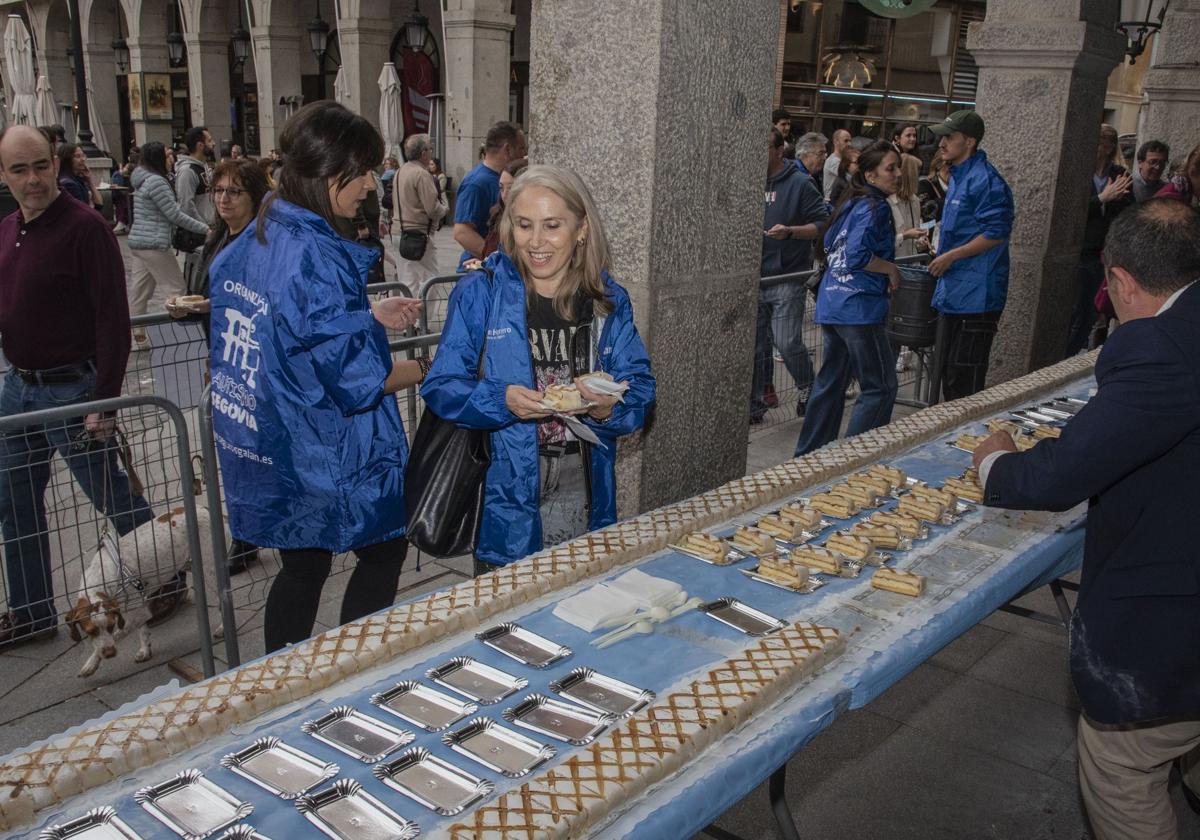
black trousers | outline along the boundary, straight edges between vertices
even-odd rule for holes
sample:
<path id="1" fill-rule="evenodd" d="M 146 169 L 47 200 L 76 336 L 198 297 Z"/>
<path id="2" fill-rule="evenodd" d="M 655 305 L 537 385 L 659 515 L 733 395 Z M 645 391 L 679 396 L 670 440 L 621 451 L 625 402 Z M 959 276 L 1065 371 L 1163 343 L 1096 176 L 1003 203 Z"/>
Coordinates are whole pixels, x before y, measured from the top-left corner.
<path id="1" fill-rule="evenodd" d="M 942 380 L 943 399 L 947 401 L 972 395 L 984 389 L 992 343 L 996 334 L 1001 311 L 972 314 L 942 314 L 946 324 L 945 340 L 947 344 Z"/>
<path id="2" fill-rule="evenodd" d="M 285 549 L 280 551 L 282 567 L 275 579 L 267 599 L 264 624 L 265 652 L 269 653 L 311 637 L 324 583 L 331 572 L 332 552 L 322 549 Z M 390 606 L 394 603 L 398 581 L 409 544 L 403 536 L 388 541 L 355 549 L 357 563 L 348 583 L 342 602 L 339 623 L 344 624 Z"/>

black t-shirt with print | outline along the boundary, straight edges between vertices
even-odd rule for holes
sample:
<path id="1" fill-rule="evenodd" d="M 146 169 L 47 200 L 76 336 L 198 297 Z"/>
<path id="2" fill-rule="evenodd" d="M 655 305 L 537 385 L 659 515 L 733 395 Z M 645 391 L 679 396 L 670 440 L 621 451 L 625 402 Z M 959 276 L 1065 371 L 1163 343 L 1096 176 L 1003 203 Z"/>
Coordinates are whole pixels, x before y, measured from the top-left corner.
<path id="1" fill-rule="evenodd" d="M 578 327 L 576 322 L 562 318 L 554 309 L 554 299 L 535 294 L 533 304 L 527 315 L 527 331 L 533 365 L 536 390 L 543 391 L 550 385 L 571 383 L 571 352 L 572 340 Z M 564 443 L 575 439 L 561 419 L 550 417 L 538 423 L 538 447 Z"/>

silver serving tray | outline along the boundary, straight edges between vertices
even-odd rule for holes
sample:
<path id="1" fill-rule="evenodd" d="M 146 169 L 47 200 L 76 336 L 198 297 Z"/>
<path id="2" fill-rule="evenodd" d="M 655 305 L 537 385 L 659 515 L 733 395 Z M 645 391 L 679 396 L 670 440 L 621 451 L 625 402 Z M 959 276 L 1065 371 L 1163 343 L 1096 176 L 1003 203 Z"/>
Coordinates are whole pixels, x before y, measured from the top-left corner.
<path id="1" fill-rule="evenodd" d="M 478 711 L 478 705 L 459 700 L 415 681 L 404 681 L 385 691 L 371 695 L 370 702 L 374 705 L 430 732 L 443 731 L 460 720 Z"/>
<path id="2" fill-rule="evenodd" d="M 811 594 L 824 585 L 825 581 L 810 574 L 804 586 L 800 588 L 794 588 L 782 582 L 769 578 L 758 573 L 758 565 L 751 569 L 738 569 L 742 574 L 751 579 L 790 592 L 798 594 Z"/>
<path id="3" fill-rule="evenodd" d="M 224 833 L 219 840 L 270 840 L 259 832 L 252 826 L 244 823 L 233 826 Z"/>
<path id="4" fill-rule="evenodd" d="M 322 761 L 283 742 L 278 737 L 265 737 L 256 740 L 253 744 L 237 752 L 225 755 L 220 762 L 222 766 L 243 777 L 273 794 L 287 800 L 294 799 L 320 784 L 336 776 L 340 769 L 337 764 Z"/>
<path id="5" fill-rule="evenodd" d="M 442 816 L 455 816 L 494 790 L 494 783 L 475 776 L 432 754 L 426 748 L 413 748 L 392 761 L 375 765 L 372 772 L 383 783 Z"/>
<path id="6" fill-rule="evenodd" d="M 627 718 L 638 712 L 655 699 L 655 692 L 630 685 L 599 673 L 590 668 L 576 668 L 564 677 L 549 684 L 549 690 L 585 707 L 616 716 L 619 720 Z"/>
<path id="7" fill-rule="evenodd" d="M 527 774 L 555 756 L 557 752 L 556 747 L 541 743 L 501 725 L 489 718 L 477 718 L 458 730 L 443 735 L 442 741 L 453 750 L 508 778 L 517 778 Z"/>
<path id="8" fill-rule="evenodd" d="M 493 704 L 527 687 L 528 681 L 482 663 L 470 657 L 457 657 L 444 664 L 428 671 L 425 676 L 441 685 L 484 705 Z"/>
<path id="9" fill-rule="evenodd" d="M 514 623 L 504 623 L 477 634 L 476 638 L 488 646 L 521 663 L 534 668 L 545 668 L 572 655 L 572 650 L 568 647 L 555 643 Z"/>
<path id="10" fill-rule="evenodd" d="M 400 729 L 362 713 L 350 706 L 337 706 L 318 719 L 304 722 L 301 727 L 302 731 L 346 754 L 368 763 L 378 762 L 390 753 L 409 744 L 415 737 L 413 733 Z"/>
<path id="11" fill-rule="evenodd" d="M 300 813 L 320 831 L 335 840 L 412 840 L 420 835 L 420 829 L 417 823 L 404 819 L 363 789 L 361 784 L 351 779 L 341 779 L 328 788 L 299 798 L 295 804 Z"/>
<path id="12" fill-rule="evenodd" d="M 88 811 L 84 816 L 63 824 L 52 825 L 41 831 L 38 836 L 39 840 L 107 840 L 142 840 L 141 836 L 134 831 L 119 818 L 114 808 L 106 806 Z"/>
<path id="13" fill-rule="evenodd" d="M 577 706 L 534 693 L 525 698 L 515 706 L 505 709 L 501 715 L 505 720 L 535 732 L 578 746 L 582 746 L 592 742 L 600 733 L 617 720 L 615 715 Z"/>
<path id="14" fill-rule="evenodd" d="M 751 556 L 731 546 L 722 559 L 718 561 L 712 559 L 694 552 L 683 546 L 676 544 L 669 544 L 668 547 L 691 558 L 716 566 L 726 566 L 748 559 Z"/>
<path id="15" fill-rule="evenodd" d="M 181 771 L 175 778 L 138 790 L 133 797 L 145 810 L 185 840 L 201 840 L 247 817 L 253 810 L 253 805 L 240 801 L 223 789 L 204 777 L 200 770 Z"/>
<path id="16" fill-rule="evenodd" d="M 723 597 L 698 606 L 697 610 L 720 622 L 751 636 L 762 636 L 786 627 L 787 623 L 766 613 L 749 606 L 733 597 Z"/>

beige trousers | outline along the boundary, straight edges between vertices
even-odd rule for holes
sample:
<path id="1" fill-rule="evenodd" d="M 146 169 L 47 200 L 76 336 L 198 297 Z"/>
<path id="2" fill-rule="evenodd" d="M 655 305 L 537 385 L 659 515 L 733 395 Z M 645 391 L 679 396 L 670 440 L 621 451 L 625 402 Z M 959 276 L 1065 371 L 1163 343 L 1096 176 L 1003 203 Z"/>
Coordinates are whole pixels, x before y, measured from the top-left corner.
<path id="1" fill-rule="evenodd" d="M 1179 840 L 1177 818 L 1167 792 L 1171 762 L 1180 757 L 1184 784 L 1200 795 L 1200 720 L 1133 729 L 1105 729 L 1092 724 L 1080 714 L 1078 730 L 1079 776 L 1083 799 L 1097 840 Z"/>
<path id="2" fill-rule="evenodd" d="M 396 258 L 397 268 L 397 279 L 406 284 L 414 296 L 419 294 L 421 284 L 438 273 L 437 251 L 435 243 L 432 238 L 429 239 L 422 259 L 414 262 L 399 256 L 399 235 L 393 235 L 392 240 Z M 392 229 L 398 231 L 399 227 L 397 223 Z"/>
<path id="3" fill-rule="evenodd" d="M 131 250 L 130 268 L 131 272 L 128 291 L 130 316 L 145 314 L 157 285 L 161 285 L 164 298 L 185 293 L 185 281 L 174 250 Z"/>

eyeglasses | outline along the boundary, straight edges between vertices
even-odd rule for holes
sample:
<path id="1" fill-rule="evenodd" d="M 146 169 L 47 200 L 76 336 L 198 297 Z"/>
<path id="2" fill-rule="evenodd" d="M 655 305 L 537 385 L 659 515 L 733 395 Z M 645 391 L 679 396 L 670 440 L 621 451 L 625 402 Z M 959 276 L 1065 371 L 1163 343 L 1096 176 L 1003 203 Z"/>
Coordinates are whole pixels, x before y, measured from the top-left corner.
<path id="1" fill-rule="evenodd" d="M 234 187 L 223 188 L 218 187 L 212 189 L 211 192 L 214 198 L 220 198 L 224 196 L 234 201 L 249 191 L 247 190 Z"/>

